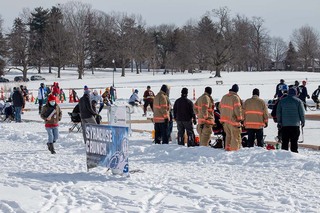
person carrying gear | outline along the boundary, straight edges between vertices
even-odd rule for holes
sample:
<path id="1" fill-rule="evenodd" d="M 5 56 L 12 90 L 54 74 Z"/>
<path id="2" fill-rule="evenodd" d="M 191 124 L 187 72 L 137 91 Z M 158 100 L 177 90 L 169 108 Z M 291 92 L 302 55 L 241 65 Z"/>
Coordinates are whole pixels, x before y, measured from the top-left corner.
<path id="1" fill-rule="evenodd" d="M 146 116 L 147 107 L 150 106 L 150 107 L 153 112 L 153 101 L 155 96 L 153 91 L 152 91 L 150 86 L 147 86 L 147 90 L 145 91 L 143 96 L 144 104 L 144 116 Z"/>
<path id="2" fill-rule="evenodd" d="M 142 103 L 141 102 L 141 101 L 138 95 L 138 91 L 139 93 L 138 89 L 135 89 L 133 93 L 130 97 L 128 103 L 132 106 L 137 106 Z"/>
<path id="3" fill-rule="evenodd" d="M 276 92 L 274 96 L 274 98 L 280 98 L 283 94 L 283 87 L 288 85 L 285 84 L 285 83 L 284 79 L 280 79 L 280 83 L 278 84 L 277 84 L 276 88 Z"/>

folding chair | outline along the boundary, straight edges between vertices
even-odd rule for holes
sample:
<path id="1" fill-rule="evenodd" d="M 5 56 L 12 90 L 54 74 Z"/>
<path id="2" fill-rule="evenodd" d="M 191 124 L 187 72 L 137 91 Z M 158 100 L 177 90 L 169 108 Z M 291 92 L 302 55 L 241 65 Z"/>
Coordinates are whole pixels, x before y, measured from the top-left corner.
<path id="1" fill-rule="evenodd" d="M 68 114 L 70 117 L 72 124 L 73 125 L 69 128 L 69 132 L 71 132 L 76 129 L 77 131 L 75 132 L 80 132 L 82 131 L 81 124 L 81 120 L 80 115 L 81 114 L 77 113 L 68 112 Z"/>

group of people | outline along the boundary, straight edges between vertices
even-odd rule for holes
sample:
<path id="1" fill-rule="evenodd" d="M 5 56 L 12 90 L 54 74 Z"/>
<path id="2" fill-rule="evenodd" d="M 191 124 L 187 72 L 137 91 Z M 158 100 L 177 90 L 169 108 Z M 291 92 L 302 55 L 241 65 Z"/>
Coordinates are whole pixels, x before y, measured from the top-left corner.
<path id="1" fill-rule="evenodd" d="M 255 139 L 257 142 L 257 146 L 264 146 L 263 135 L 263 129 L 268 126 L 268 112 L 266 103 L 260 97 L 260 90 L 256 87 L 252 92 L 252 97 L 243 102 L 238 94 L 239 86 L 235 83 L 226 95 L 222 97 L 221 101 L 215 104 L 212 97 L 212 87 L 206 87 L 203 93 L 194 103 L 187 98 L 188 92 L 188 88 L 182 88 L 180 98 L 176 100 L 173 106 L 173 118 L 177 122 L 178 136 L 178 145 L 184 145 L 185 131 L 187 135 L 187 146 L 195 146 L 195 135 L 193 129 L 193 125 L 197 125 L 196 130 L 199 135 L 199 146 L 209 146 L 210 141 L 213 131 L 219 124 L 223 130 L 224 140 L 224 148 L 228 151 L 234 151 L 239 150 L 242 145 L 241 133 L 243 128 L 247 131 L 248 139 L 246 146 L 253 147 Z M 290 148 L 292 152 L 298 152 L 298 140 L 300 133 L 300 126 L 304 128 L 305 122 L 304 114 L 305 116 L 304 104 L 301 99 L 306 92 L 306 88 L 300 87 L 299 94 L 297 86 L 292 86 L 288 87 L 287 92 L 278 85 L 276 93 L 277 97 L 281 97 L 274 109 L 275 110 L 278 126 L 282 133 L 282 149 L 289 150 L 289 143 L 291 144 Z M 168 134 L 170 115 L 169 87 L 166 85 L 162 85 L 161 89 L 154 99 L 153 103 L 154 117 L 153 117 L 155 133 L 155 143 L 168 144 Z M 302 86 L 306 87 L 304 81 Z M 285 94 L 280 95 L 279 91 Z"/>

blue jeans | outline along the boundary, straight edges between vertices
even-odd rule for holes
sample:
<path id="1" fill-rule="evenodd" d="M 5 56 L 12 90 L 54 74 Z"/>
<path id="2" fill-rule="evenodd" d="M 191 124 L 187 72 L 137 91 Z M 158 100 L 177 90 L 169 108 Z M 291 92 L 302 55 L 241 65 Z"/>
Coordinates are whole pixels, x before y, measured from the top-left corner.
<path id="1" fill-rule="evenodd" d="M 58 127 L 46 127 L 46 130 L 48 134 L 48 143 L 52 143 L 57 142 L 55 141 L 59 138 L 59 134 Z"/>
<path id="2" fill-rule="evenodd" d="M 21 113 L 22 107 L 14 107 L 15 109 L 15 121 L 17 122 L 21 122 Z"/>

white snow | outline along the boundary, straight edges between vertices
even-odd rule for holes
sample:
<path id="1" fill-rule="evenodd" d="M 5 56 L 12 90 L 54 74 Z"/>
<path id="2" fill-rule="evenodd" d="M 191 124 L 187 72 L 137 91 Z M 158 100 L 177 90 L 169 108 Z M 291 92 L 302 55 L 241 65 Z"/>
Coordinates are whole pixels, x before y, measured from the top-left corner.
<path id="1" fill-rule="evenodd" d="M 130 177 L 114 176 L 106 168 L 100 167 L 87 171 L 86 164 L 85 147 L 81 133 L 69 133 L 70 122 L 67 113 L 75 104 L 63 103 L 63 118 L 60 125 L 60 138 L 56 144 L 57 155 L 51 155 L 46 147 L 47 135 L 43 123 L 37 113 L 37 105 L 28 102 L 27 108 L 33 110 L 24 112 L 22 119 L 28 120 L 21 123 L 0 123 L 1 134 L 0 139 L 0 212 L 163 212 L 320 212 L 320 152 L 299 147 L 299 154 L 280 150 L 269 151 L 262 148 L 244 148 L 236 152 L 227 152 L 223 150 L 206 147 L 183 147 L 173 143 L 166 145 L 153 145 L 150 131 L 132 133 L 129 145 L 129 169 L 137 173 L 130 173 Z M 202 94 L 206 86 L 213 86 L 213 100 L 219 100 L 235 82 L 240 86 L 239 96 L 243 99 L 251 97 L 252 90 L 256 87 L 260 89 L 260 97 L 267 100 L 272 98 L 280 78 L 284 78 L 289 85 L 296 80 L 301 81 L 307 79 L 309 95 L 317 88 L 320 81 L 320 74 L 299 72 L 222 72 L 222 79 L 210 78 L 211 73 L 183 74 L 178 73 L 165 75 L 146 71 L 138 75 L 129 71 L 124 78 L 117 71 L 115 81 L 119 100 L 115 103 L 122 106 L 129 97 L 133 88 L 137 88 L 141 97 L 148 84 L 156 94 L 164 83 L 171 85 L 170 97 L 173 103 L 179 96 L 182 87 L 189 87 L 189 98 L 192 98 L 193 88 L 197 97 Z M 82 80 L 77 80 L 77 73 L 73 71 L 62 73 L 62 79 L 56 80 L 56 73 L 50 74 L 40 74 L 47 79 L 46 84 L 51 84 L 55 81 L 59 82 L 62 88 L 77 88 L 81 97 L 83 85 L 100 90 L 112 84 L 112 71 L 96 72 L 94 76 L 88 72 Z M 320 122 L 307 120 L 304 132 L 304 144 L 320 145 L 319 134 Z M 271 119 L 265 131 L 267 141 L 273 141 L 276 134 L 276 126 Z M 153 123 L 132 124 L 132 129 L 153 130 Z M 25 83 L 35 96 L 40 81 Z M 143 120 L 140 108 L 132 114 L 132 118 Z M 11 72 L 6 77 L 10 79 L 19 74 Z M 316 114 L 320 112 L 308 110 L 306 114 Z M 216 80 L 223 80 L 223 85 L 216 85 Z M 11 86 L 20 85 L 12 83 Z"/>

